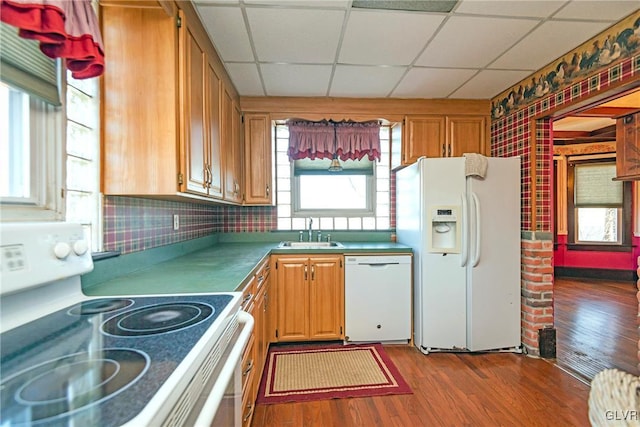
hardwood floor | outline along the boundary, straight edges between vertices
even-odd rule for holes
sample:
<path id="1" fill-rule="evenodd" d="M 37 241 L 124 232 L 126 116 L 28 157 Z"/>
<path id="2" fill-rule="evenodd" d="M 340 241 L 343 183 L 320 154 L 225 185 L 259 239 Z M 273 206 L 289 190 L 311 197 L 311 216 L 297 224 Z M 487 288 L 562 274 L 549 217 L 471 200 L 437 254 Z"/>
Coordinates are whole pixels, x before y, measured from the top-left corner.
<path id="1" fill-rule="evenodd" d="M 435 353 L 424 355 L 414 348 L 406 346 L 384 346 L 387 352 L 413 390 L 413 394 L 256 406 L 252 427 L 293 426 L 504 426 L 517 425 L 540 426 L 588 426 L 588 384 L 595 374 L 605 368 L 613 367 L 638 375 L 638 331 L 636 321 L 638 313 L 635 282 L 618 282 L 584 279 L 555 278 L 554 298 L 557 339 L 557 360 L 545 360 L 517 354 L 471 354 Z"/>
<path id="2" fill-rule="evenodd" d="M 557 334 L 556 359 L 558 365 L 589 381 L 593 379 L 596 373 L 606 368 L 616 368 L 639 376 L 638 363 L 638 329 L 637 325 L 638 305 L 636 283 L 631 281 L 625 282 L 590 279 L 556 278 L 554 285 L 554 302 L 556 334 Z"/>
<path id="3" fill-rule="evenodd" d="M 527 356 L 508 353 L 489 354 L 421 353 L 412 346 L 384 346 L 387 352 L 413 390 L 413 394 L 364 398 L 337 399 L 311 402 L 268 405 L 257 405 L 252 427 L 275 426 L 341 426 L 507 426 L 516 425 L 539 426 L 588 426 L 587 406 L 589 387 L 548 361 Z"/>

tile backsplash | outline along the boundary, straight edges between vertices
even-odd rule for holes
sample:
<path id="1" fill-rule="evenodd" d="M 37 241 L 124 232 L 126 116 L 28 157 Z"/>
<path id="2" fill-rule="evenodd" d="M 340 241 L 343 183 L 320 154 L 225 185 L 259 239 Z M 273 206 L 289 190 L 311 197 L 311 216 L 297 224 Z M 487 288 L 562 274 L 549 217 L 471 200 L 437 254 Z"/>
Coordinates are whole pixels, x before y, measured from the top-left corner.
<path id="1" fill-rule="evenodd" d="M 216 232 L 265 232 L 276 229 L 276 208 L 271 206 L 261 207 L 217 206 L 192 203 L 117 196 L 104 196 L 103 246 L 105 251 L 119 251 L 123 253 L 130 253 L 206 236 Z M 173 215 L 179 215 L 179 230 L 173 230 Z"/>

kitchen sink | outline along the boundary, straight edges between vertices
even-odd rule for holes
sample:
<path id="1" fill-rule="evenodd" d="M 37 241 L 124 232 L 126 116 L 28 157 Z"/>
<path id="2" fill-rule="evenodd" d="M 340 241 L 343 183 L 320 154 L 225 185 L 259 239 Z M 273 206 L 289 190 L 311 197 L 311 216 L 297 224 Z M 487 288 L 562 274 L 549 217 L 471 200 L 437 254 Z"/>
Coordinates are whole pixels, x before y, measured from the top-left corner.
<path id="1" fill-rule="evenodd" d="M 301 241 L 303 242 L 295 241 L 282 241 L 278 246 L 278 248 L 288 248 L 292 249 L 296 248 L 313 249 L 323 249 L 338 248 L 342 248 L 345 246 L 339 242 L 317 242 Z"/>

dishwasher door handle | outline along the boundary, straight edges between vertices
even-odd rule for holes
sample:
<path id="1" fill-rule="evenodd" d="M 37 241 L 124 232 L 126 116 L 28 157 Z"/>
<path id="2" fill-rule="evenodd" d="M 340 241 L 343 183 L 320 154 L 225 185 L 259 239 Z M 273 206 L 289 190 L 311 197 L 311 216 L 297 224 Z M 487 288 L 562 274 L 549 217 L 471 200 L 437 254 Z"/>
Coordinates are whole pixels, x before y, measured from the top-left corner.
<path id="1" fill-rule="evenodd" d="M 389 263 L 360 263 L 356 265 L 375 267 L 381 267 L 391 265 L 398 265 L 401 263 L 396 262 L 393 262 Z"/>

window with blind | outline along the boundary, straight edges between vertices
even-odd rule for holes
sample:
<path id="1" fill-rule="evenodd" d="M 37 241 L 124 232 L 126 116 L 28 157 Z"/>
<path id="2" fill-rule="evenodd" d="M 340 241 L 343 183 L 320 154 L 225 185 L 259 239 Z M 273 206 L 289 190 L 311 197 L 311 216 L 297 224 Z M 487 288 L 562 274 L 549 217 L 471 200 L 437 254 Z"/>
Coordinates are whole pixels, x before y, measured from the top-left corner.
<path id="1" fill-rule="evenodd" d="M 82 223 L 92 251 L 101 250 L 99 174 L 99 82 L 98 78 L 75 80 L 68 71 L 66 80 L 60 70 L 61 61 L 48 58 L 40 51 L 38 42 L 19 38 L 16 28 L 0 23 L 0 121 L 7 126 L 0 126 L 0 214 L 2 221 L 34 221 L 63 220 Z"/>
<path id="2" fill-rule="evenodd" d="M 390 228 L 391 203 L 389 142 L 390 138 L 390 127 L 386 124 L 380 127 L 381 156 L 380 161 L 369 161 L 366 155 L 362 160 L 340 160 L 341 171 L 328 171 L 332 159 L 303 159 L 290 161 L 287 152 L 289 145 L 289 131 L 286 124 L 276 124 L 274 133 L 276 142 L 277 224 L 279 230 L 301 230 L 306 228 L 308 217 L 314 217 L 314 226 L 322 230 L 386 230 Z"/>
<path id="3" fill-rule="evenodd" d="M 623 182 L 614 180 L 616 176 L 616 162 L 606 161 L 570 163 L 569 174 L 569 237 L 570 241 L 576 244 L 609 245 L 623 245 L 627 242 L 630 214 L 630 187 Z"/>

